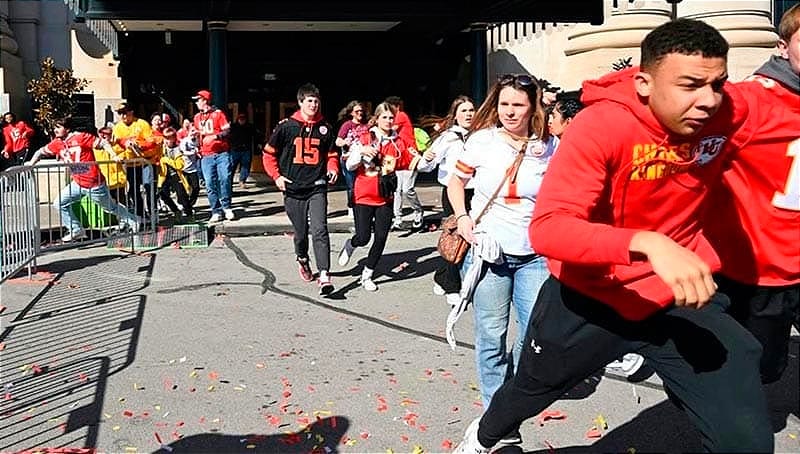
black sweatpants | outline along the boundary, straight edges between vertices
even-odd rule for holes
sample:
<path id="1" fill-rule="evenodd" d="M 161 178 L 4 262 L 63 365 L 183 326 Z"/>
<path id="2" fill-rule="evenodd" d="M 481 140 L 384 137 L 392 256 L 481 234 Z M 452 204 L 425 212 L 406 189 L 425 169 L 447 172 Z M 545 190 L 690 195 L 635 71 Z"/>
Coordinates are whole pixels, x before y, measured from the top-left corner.
<path id="1" fill-rule="evenodd" d="M 308 198 L 300 199 L 284 195 L 284 206 L 294 230 L 294 241 L 295 253 L 298 258 L 307 258 L 309 247 L 308 237 L 309 233 L 309 218 L 310 220 L 310 230 L 317 269 L 321 271 L 330 271 L 330 242 L 327 221 L 327 192 L 323 191 L 311 194 Z"/>
<path id="2" fill-rule="evenodd" d="M 551 276 L 543 285 L 529 322 L 517 373 L 494 394 L 490 406 L 481 419 L 477 440 L 484 446 L 492 446 L 525 420 L 539 413 L 592 373 L 625 353 L 636 352 L 644 356 L 669 389 L 671 395 L 701 433 L 701 442 L 704 450 L 718 452 L 771 452 L 775 443 L 765 397 L 758 371 L 761 348 L 757 340 L 727 313 L 730 303 L 725 294 L 717 293 L 703 309 L 672 307 L 639 322 L 626 321 L 608 306 L 568 288 Z"/>
<path id="3" fill-rule="evenodd" d="M 728 295 L 731 301 L 730 314 L 752 333 L 761 344 L 763 349 L 760 365 L 762 383 L 769 383 L 779 380 L 788 364 L 788 350 L 792 325 L 797 319 L 800 308 L 800 285 L 769 287 L 744 284 L 717 274 L 715 278 L 720 291 Z"/>
<path id="4" fill-rule="evenodd" d="M 185 215 L 192 215 L 193 211 L 189 202 L 189 197 L 175 170 L 170 170 L 163 183 L 159 191 L 159 195 L 162 200 L 174 214 L 179 214 L 180 210 L 171 197 L 171 191 L 175 191 L 178 201 L 182 205 Z"/>
<path id="5" fill-rule="evenodd" d="M 350 239 L 352 246 L 357 247 L 362 247 L 369 243 L 372 232 L 374 229 L 374 237 L 373 242 L 369 250 L 365 266 L 370 269 L 374 270 L 379 260 L 383 253 L 388 238 L 393 216 L 393 206 L 390 202 L 380 206 L 373 206 L 369 205 L 355 204 L 354 211 L 355 235 Z"/>

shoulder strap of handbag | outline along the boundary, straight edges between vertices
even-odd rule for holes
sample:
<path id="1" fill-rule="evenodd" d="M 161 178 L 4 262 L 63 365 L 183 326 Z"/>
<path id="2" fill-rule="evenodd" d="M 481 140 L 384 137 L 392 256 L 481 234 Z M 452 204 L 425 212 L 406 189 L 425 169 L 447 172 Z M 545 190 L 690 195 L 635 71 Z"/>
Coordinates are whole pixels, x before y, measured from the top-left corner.
<path id="1" fill-rule="evenodd" d="M 510 176 L 520 164 L 524 156 L 527 149 L 527 142 L 523 144 L 511 166 L 506 171 L 504 177 L 478 216 L 474 219 L 474 224 L 477 225 L 480 220 L 486 213 Z"/>

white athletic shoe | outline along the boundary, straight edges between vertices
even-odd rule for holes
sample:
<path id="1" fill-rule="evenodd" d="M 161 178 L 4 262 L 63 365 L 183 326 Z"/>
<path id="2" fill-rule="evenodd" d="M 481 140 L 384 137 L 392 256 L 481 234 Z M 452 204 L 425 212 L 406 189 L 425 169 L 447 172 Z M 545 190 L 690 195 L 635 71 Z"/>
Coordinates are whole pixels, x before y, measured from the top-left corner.
<path id="1" fill-rule="evenodd" d="M 477 435 L 479 424 L 481 418 L 479 417 L 472 421 L 466 430 L 464 437 L 460 443 L 456 447 L 453 452 L 453 454 L 488 454 L 491 450 L 491 448 L 487 448 L 482 446 L 477 439 Z"/>

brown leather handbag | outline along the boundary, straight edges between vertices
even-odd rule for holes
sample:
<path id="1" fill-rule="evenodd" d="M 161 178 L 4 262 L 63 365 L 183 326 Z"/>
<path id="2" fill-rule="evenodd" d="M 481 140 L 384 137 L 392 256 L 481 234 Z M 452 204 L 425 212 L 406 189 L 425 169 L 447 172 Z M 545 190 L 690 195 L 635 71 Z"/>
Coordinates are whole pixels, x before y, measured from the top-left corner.
<path id="1" fill-rule="evenodd" d="M 454 215 L 450 215 L 442 220 L 440 236 L 437 245 L 437 249 L 440 255 L 445 261 L 456 265 L 461 263 L 469 249 L 470 245 L 458 232 L 458 217 Z M 519 166 L 525 153 L 524 147 L 518 154 L 515 160 L 506 172 L 504 177 L 478 216 L 473 220 L 476 226 L 480 220 L 488 210 L 494 200 L 497 196 L 507 180 L 515 171 Z"/>

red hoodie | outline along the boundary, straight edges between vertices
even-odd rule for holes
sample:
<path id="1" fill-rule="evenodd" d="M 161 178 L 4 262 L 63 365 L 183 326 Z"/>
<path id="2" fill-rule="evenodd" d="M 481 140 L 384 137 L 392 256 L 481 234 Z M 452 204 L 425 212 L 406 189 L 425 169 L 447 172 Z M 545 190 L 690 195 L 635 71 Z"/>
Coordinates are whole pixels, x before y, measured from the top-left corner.
<path id="1" fill-rule="evenodd" d="M 547 256 L 550 270 L 565 285 L 607 304 L 626 319 L 641 320 L 674 303 L 673 292 L 653 271 L 649 262 L 632 258 L 628 248 L 633 235 L 640 231 L 658 231 L 697 254 L 716 271 L 720 266 L 718 257 L 701 231 L 700 222 L 703 205 L 710 186 L 721 178 L 723 147 L 747 115 L 746 105 L 730 83 L 725 85 L 725 98 L 719 111 L 699 133 L 691 137 L 676 136 L 666 131 L 634 90 L 633 77 L 639 68 L 631 68 L 583 84 L 583 101 L 587 106 L 573 120 L 549 166 L 540 190 L 529 230 L 530 240 L 537 253 Z"/>

